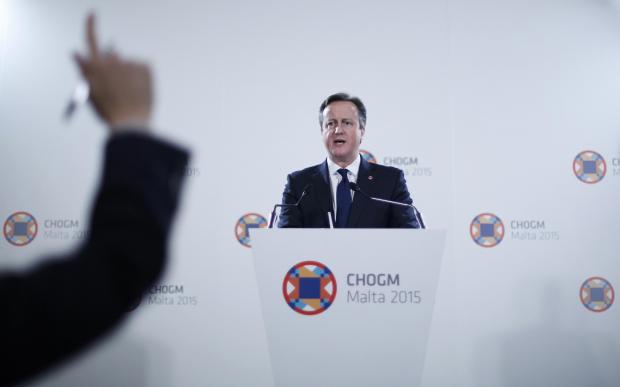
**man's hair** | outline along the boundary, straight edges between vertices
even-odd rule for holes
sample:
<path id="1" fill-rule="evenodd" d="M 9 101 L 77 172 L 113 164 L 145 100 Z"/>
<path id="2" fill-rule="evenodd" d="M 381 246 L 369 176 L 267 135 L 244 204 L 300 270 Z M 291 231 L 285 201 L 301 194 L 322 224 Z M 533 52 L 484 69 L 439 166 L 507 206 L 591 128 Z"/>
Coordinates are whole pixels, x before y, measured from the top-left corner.
<path id="1" fill-rule="evenodd" d="M 352 96 L 346 93 L 342 92 L 340 93 L 332 94 L 323 101 L 320 106 L 319 111 L 319 122 L 322 129 L 323 123 L 323 113 L 328 105 L 334 102 L 343 101 L 347 101 L 353 103 L 357 108 L 360 125 L 361 128 L 365 128 L 366 122 L 366 109 L 362 101 L 358 97 Z"/>

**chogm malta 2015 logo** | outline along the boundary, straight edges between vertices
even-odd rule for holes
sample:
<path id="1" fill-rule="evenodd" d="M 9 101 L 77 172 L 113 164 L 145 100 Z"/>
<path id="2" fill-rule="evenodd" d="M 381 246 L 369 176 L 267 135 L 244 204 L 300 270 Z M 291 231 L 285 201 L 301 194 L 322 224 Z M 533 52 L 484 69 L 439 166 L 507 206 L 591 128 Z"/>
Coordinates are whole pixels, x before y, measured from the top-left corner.
<path id="1" fill-rule="evenodd" d="M 250 240 L 250 229 L 255 228 L 262 228 L 267 227 L 268 224 L 266 218 L 259 214 L 255 213 L 249 213 L 240 217 L 235 226 L 235 234 L 236 238 L 243 246 L 247 247 L 251 247 Z"/>
<path id="2" fill-rule="evenodd" d="M 8 242 L 16 246 L 24 246 L 33 241 L 37 234 L 38 230 L 38 225 L 36 219 L 31 214 L 21 211 L 12 214 L 8 217 L 3 226 L 3 232 L 5 237 Z"/>
<path id="3" fill-rule="evenodd" d="M 592 312 L 603 312 L 610 308 L 613 303 L 615 295 L 612 285 L 605 279 L 601 277 L 591 277 L 583 283 L 580 289 L 580 298 L 583 305 Z"/>
<path id="4" fill-rule="evenodd" d="M 359 152 L 362 158 L 364 158 L 367 162 L 372 163 L 377 163 L 375 156 L 370 152 L 369 151 L 360 149 Z"/>
<path id="5" fill-rule="evenodd" d="M 576 177 L 581 181 L 585 183 L 592 184 L 597 183 L 603 179 L 607 170 L 606 163 L 603 157 L 599 153 L 588 150 L 579 153 L 575 158 L 573 162 L 573 170 Z"/>
<path id="6" fill-rule="evenodd" d="M 502 241 L 505 231 L 504 225 L 499 217 L 490 213 L 484 213 L 475 217 L 470 224 L 470 234 L 475 243 L 483 247 L 494 247 Z"/>
<path id="7" fill-rule="evenodd" d="M 329 268 L 320 262 L 312 261 L 305 261 L 297 264 L 288 271 L 284 279 L 282 287 L 284 298 L 287 304 L 295 311 L 301 314 L 308 315 L 315 315 L 323 312 L 331 306 L 335 299 L 337 291 L 337 285 L 335 277 Z"/>

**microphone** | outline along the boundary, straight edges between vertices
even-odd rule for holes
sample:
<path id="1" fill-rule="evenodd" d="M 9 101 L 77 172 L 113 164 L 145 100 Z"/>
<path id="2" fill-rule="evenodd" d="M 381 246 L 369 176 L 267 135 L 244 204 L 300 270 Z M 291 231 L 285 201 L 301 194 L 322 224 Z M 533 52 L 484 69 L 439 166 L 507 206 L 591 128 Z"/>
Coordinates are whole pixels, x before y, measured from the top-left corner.
<path id="1" fill-rule="evenodd" d="M 304 188 L 297 202 L 293 204 L 275 204 L 271 213 L 270 220 L 268 227 L 269 228 L 273 228 L 273 226 L 275 219 L 276 215 L 276 211 L 278 207 L 282 208 L 286 207 L 290 208 L 291 207 L 298 207 L 302 200 L 312 188 L 312 184 L 307 184 Z"/>
<path id="2" fill-rule="evenodd" d="M 350 189 L 361 194 L 369 199 L 381 202 L 405 207 L 409 207 L 413 209 L 414 215 L 418 223 L 422 229 L 426 228 L 422 218 L 421 214 L 413 204 L 401 203 L 402 202 L 393 201 L 385 199 L 377 198 L 371 196 L 362 190 L 357 183 L 353 182 L 349 182 Z"/>

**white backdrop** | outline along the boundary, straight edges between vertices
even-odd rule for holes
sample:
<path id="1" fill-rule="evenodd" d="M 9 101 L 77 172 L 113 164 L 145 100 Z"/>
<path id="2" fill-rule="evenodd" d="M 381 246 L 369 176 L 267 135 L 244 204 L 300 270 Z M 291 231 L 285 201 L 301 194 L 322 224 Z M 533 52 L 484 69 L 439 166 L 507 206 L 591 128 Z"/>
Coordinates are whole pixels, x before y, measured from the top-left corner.
<path id="1" fill-rule="evenodd" d="M 250 251 L 236 240 L 235 224 L 242 215 L 256 212 L 265 215 L 280 198 L 287 173 L 324 160 L 317 116 L 318 104 L 329 94 L 344 90 L 360 96 L 368 107 L 368 124 L 363 146 L 383 164 L 403 162 L 410 191 L 430 227 L 448 229 L 448 239 L 425 366 L 424 386 L 617 385 L 620 375 L 616 360 L 620 354 L 620 314 L 617 304 L 598 314 L 583 307 L 578 294 L 585 279 L 599 275 L 620 288 L 616 230 L 620 227 L 618 199 L 620 171 L 620 11 L 612 0 L 433 0 L 361 2 L 350 0 L 314 1 L 68 1 L 0 0 L 0 117 L 2 181 L 0 215 L 2 222 L 17 211 L 27 211 L 38 220 L 37 238 L 22 248 L 0 240 L 1 267 L 23 268 L 38 261 L 45 252 L 66 250 L 80 241 L 99 170 L 105 131 L 85 108 L 67 125 L 60 116 L 78 76 L 69 54 L 83 47 L 83 20 L 89 9 L 98 12 L 101 41 L 136 57 L 148 59 L 155 68 L 157 87 L 157 132 L 188 145 L 193 151 L 183 203 L 175 228 L 171 262 L 167 275 L 131 315 L 127 324 L 102 345 L 32 386 L 128 385 L 135 386 L 269 386 L 272 382 Z M 492 249 L 475 244 L 469 232 L 473 217 L 492 212 L 504 221 L 504 240 Z M 595 150 L 605 158 L 608 174 L 597 184 L 584 184 L 573 174 L 573 159 L 583 150 Z M 545 228 L 530 230 L 538 239 L 520 239 L 524 220 Z"/>

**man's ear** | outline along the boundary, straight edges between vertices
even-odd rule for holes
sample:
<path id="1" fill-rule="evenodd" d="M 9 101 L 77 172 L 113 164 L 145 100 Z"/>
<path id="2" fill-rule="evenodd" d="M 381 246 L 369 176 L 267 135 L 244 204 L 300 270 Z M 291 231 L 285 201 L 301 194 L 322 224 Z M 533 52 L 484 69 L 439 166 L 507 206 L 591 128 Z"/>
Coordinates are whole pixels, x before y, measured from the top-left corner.
<path id="1" fill-rule="evenodd" d="M 365 133 L 365 128 L 361 128 L 360 130 L 361 132 L 360 141 L 360 145 L 362 142 L 362 140 Z"/>

